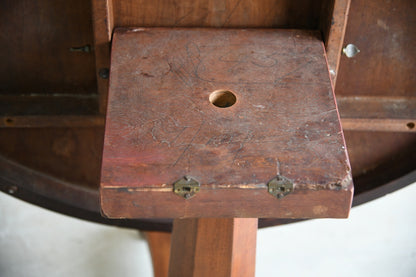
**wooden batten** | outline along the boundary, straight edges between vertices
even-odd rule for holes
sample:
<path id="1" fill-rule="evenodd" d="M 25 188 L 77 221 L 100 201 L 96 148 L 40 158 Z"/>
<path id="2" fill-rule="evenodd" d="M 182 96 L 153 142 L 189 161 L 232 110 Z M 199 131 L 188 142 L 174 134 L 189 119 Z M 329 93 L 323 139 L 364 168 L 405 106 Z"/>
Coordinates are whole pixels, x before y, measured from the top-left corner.
<path id="1" fill-rule="evenodd" d="M 113 9 L 112 0 L 93 0 L 92 2 L 94 34 L 95 56 L 96 67 L 97 89 L 99 97 L 99 110 L 101 114 L 104 114 L 107 106 L 108 84 L 110 61 L 110 51 L 112 34 L 114 26 Z"/>

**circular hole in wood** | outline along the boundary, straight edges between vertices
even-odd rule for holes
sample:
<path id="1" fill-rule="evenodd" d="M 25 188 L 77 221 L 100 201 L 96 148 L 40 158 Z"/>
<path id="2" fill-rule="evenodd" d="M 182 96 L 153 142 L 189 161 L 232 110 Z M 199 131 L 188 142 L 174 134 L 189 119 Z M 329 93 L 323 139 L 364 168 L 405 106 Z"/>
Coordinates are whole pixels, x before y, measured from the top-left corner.
<path id="1" fill-rule="evenodd" d="M 221 108 L 225 108 L 230 107 L 236 103 L 237 99 L 234 93 L 228 90 L 216 90 L 210 94 L 209 99 L 210 102 L 217 107 Z"/>
<path id="2" fill-rule="evenodd" d="M 415 123 L 411 122 L 410 122 L 406 124 L 407 128 L 409 129 L 413 129 L 415 127 Z"/>

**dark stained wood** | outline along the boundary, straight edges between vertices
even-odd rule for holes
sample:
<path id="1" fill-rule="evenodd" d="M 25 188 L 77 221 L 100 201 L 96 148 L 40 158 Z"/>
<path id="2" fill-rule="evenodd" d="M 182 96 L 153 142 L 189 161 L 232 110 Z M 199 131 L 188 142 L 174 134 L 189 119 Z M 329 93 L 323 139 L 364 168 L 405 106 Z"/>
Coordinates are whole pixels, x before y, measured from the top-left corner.
<path id="1" fill-rule="evenodd" d="M 114 27 L 230 27 L 263 27 L 307 29 L 317 29 L 318 25 L 321 1 L 307 0 L 292 1 L 288 0 L 279 1 L 267 0 L 259 0 L 255 1 L 247 0 L 202 0 L 198 1 L 192 0 L 183 0 L 179 2 L 168 0 L 153 1 L 139 0 L 129 0 L 125 1 L 113 1 Z"/>
<path id="2" fill-rule="evenodd" d="M 313 1 L 309 0 L 293 1 L 282 1 L 260 0 L 255 1 L 245 0 L 229 0 L 225 1 L 215 0 L 192 1 L 188 0 L 178 3 L 174 1 L 166 0 L 155 2 L 139 0 L 129 0 L 127 1 L 113 1 L 113 17 L 115 27 L 229 27 L 237 28 L 260 27 L 282 28 L 291 29 L 319 29 L 323 33 L 328 55 L 328 62 L 334 78 L 338 68 L 341 52 L 350 0 L 329 0 Z"/>
<path id="3" fill-rule="evenodd" d="M 95 60 L 96 64 L 96 72 L 97 86 L 99 97 L 99 110 L 101 114 L 105 114 L 107 104 L 108 84 L 108 78 L 103 78 L 99 71 L 108 70 L 110 65 L 110 42 L 112 37 L 112 33 L 114 25 L 112 0 L 91 0 L 94 31 Z"/>
<path id="4" fill-rule="evenodd" d="M 349 118 L 360 119 L 397 119 L 416 118 L 416 94 L 415 97 L 405 97 L 383 96 L 340 96 L 336 98 L 340 112 L 340 116 L 345 119 Z"/>
<path id="5" fill-rule="evenodd" d="M 93 188 L 97 188 L 99 183 L 100 161 L 102 153 L 103 133 L 103 127 L 76 128 L 72 127 L 70 128 L 56 127 L 54 128 L 0 128 L 0 152 L 4 156 L 32 169 L 65 181 L 84 187 Z"/>
<path id="6" fill-rule="evenodd" d="M 91 94 L 96 92 L 95 77 L 94 52 L 71 52 L 69 48 L 87 45 L 93 46 L 93 39 L 91 15 L 91 9 L 89 1 L 80 0 L 66 1 L 44 0 L 37 1 L 25 0 L 5 0 L 0 2 L 0 24 L 2 31 L 0 38 L 1 49 L 0 54 L 0 93 L 28 94 L 36 93 L 49 94 Z"/>
<path id="7" fill-rule="evenodd" d="M 385 167 L 390 167 L 397 170 L 403 174 L 408 172 L 415 167 L 414 161 L 416 157 L 415 155 L 416 145 L 416 133 L 405 133 L 383 132 L 345 131 L 344 133 L 350 160 L 354 162 L 351 163 L 353 175 L 356 177 L 363 175 L 370 174 L 371 176 L 371 171 L 382 165 Z M 402 164 L 403 169 L 399 169 L 399 160 L 403 160 L 404 163 L 408 164 L 410 168 L 406 169 Z M 383 172 L 384 175 L 392 177 L 388 172 Z M 398 178 L 400 176 L 395 176 L 394 179 Z M 381 179 L 382 175 L 377 177 Z M 381 175 L 379 173 L 375 175 Z"/>
<path id="8" fill-rule="evenodd" d="M 90 188 L 78 186 L 72 188 L 71 183 L 56 179 L 47 174 L 42 173 L 14 162 L 0 155 L 0 180 L 2 191 L 15 195 L 35 193 L 38 198 L 52 198 L 64 205 L 71 205 L 75 207 L 81 207 L 86 210 L 93 210 L 98 204 L 98 200 L 95 196 L 96 192 Z"/>
<path id="9" fill-rule="evenodd" d="M 98 105 L 97 96 L 82 96 L 78 95 L 68 96 L 58 96 L 52 97 L 44 95 L 27 96 L 4 95 L 0 97 L 0 116 L 0 127 L 15 128 L 66 127 L 104 127 L 104 118 L 99 115 L 95 115 L 98 111 Z M 352 96 L 339 96 L 337 100 L 339 110 L 342 124 L 344 130 L 361 130 L 392 132 L 415 132 L 416 130 L 413 125 L 416 121 L 416 97 L 382 97 L 362 96 L 358 97 Z"/>
<path id="10" fill-rule="evenodd" d="M 113 27 L 219 27 L 236 27 L 240 28 L 255 27 L 264 27 L 300 29 L 316 29 L 324 21 L 330 21 L 333 5 L 333 0 L 315 1 L 311 0 L 291 1 L 279 1 L 261 0 L 257 1 L 241 0 L 230 0 L 224 1 L 214 0 L 192 1 L 188 0 L 177 3 L 175 1 L 165 0 L 155 2 L 138 0 L 120 1 L 105 0 L 105 1 L 94 0 L 92 3 L 94 19 L 94 28 L 96 55 L 96 62 L 97 74 L 101 68 L 109 68 L 109 48 Z M 330 34 L 330 42 L 327 46 L 331 53 L 342 43 L 342 39 L 338 34 L 343 33 L 343 25 L 337 24 L 329 30 L 324 30 L 325 34 Z M 97 75 L 98 92 L 100 96 L 100 111 L 104 114 L 107 101 L 108 80 L 101 78 Z M 335 5 L 335 17 L 337 22 L 342 22 L 342 12 L 345 8 L 339 0 Z M 330 64 L 337 63 L 330 54 Z M 326 12 L 321 13 L 322 6 Z M 331 6 L 329 10 L 324 7 Z"/>
<path id="11" fill-rule="evenodd" d="M 169 263 L 171 239 L 171 234 L 166 232 L 156 232 L 145 232 L 145 236 L 148 243 L 151 255 L 152 256 L 153 274 L 154 277 L 167 277 L 168 275 Z"/>
<path id="12" fill-rule="evenodd" d="M 324 35 L 325 44 L 328 51 L 328 58 L 331 71 L 335 72 L 338 68 L 350 0 L 330 0 L 314 1 L 310 0 L 292 1 L 281 1 L 261 0 L 257 1 L 241 0 L 230 0 L 224 1 L 214 0 L 192 1 L 188 0 L 177 3 L 175 1 L 165 0 L 155 2 L 138 0 L 118 1 L 107 0 L 105 1 L 93 0 L 95 46 L 96 50 L 96 66 L 98 75 L 99 70 L 109 66 L 109 48 L 113 27 L 231 27 L 241 28 L 256 27 L 264 27 L 295 29 L 320 29 Z M 97 74 L 98 89 L 100 96 L 100 111 L 104 114 L 106 105 L 106 95 L 108 88 L 108 80 L 100 78 Z"/>
<path id="13" fill-rule="evenodd" d="M 368 202 L 384 196 L 390 193 L 400 189 L 410 184 L 416 183 L 416 170 L 404 173 L 399 173 L 397 178 L 393 180 L 388 178 L 386 172 L 386 167 L 381 169 L 374 172 L 376 174 L 371 174 L 363 175 L 355 179 L 362 185 L 357 193 L 358 197 L 354 197 L 353 202 L 353 206 L 357 206 Z M 380 178 L 377 178 L 377 176 L 383 176 L 385 184 L 377 186 L 374 186 L 374 183 L 380 182 Z M 399 162 L 401 166 L 402 164 L 409 168 L 409 164 L 404 163 L 402 158 Z M 413 156 L 416 157 L 415 152 L 413 149 Z M 391 171 L 391 167 L 387 169 Z"/>
<path id="14" fill-rule="evenodd" d="M 40 172 L 24 166 L 2 156 L 0 156 L 0 191 L 42 207 L 71 216 L 99 223 L 143 230 L 158 230 L 167 232 L 171 231 L 172 220 L 154 220 L 150 219 L 146 220 L 117 220 L 104 218 L 100 214 L 99 195 L 97 189 L 85 187 L 80 183 L 73 183 L 60 179 L 54 177 L 44 171 Z M 77 168 L 74 168 L 75 173 Z"/>
<path id="15" fill-rule="evenodd" d="M 386 2 L 382 2 L 375 0 L 352 0 L 345 38 L 344 46 L 351 43 L 357 46 L 361 52 L 353 58 L 349 59 L 343 54 L 338 76 L 336 92 L 337 96 L 377 96 L 415 97 L 416 77 L 416 57 L 414 53 L 416 38 L 415 28 L 416 24 L 416 2 L 412 0 L 405 0 Z"/>
<path id="16" fill-rule="evenodd" d="M 340 111 L 342 126 L 344 130 L 369 131 L 396 132 L 416 132 L 415 123 L 416 125 L 416 97 L 400 97 L 350 96 L 342 96 L 337 98 L 338 107 Z"/>
<path id="17" fill-rule="evenodd" d="M 205 218 L 199 219 L 175 219 L 173 226 L 172 241 L 169 270 L 169 277 L 191 277 L 189 276 L 208 277 L 214 276 L 221 277 L 253 277 L 255 272 L 255 256 L 257 228 L 257 219 L 249 218 L 231 219 Z"/>
<path id="18" fill-rule="evenodd" d="M 98 127 L 103 127 L 105 118 L 102 116 L 80 116 L 74 115 L 76 116 L 6 116 L 4 117 L 0 116 L 0 128 L 59 128 L 63 128 Z"/>
<path id="19" fill-rule="evenodd" d="M 16 95 L 11 93 L 0 95 L 0 116 L 37 116 L 48 115 L 52 116 L 67 115 L 73 116 L 88 115 L 95 115 L 98 111 L 98 98 L 96 94 L 91 94 L 87 95 L 83 94 L 57 94 L 53 96 L 46 94 Z"/>
<path id="20" fill-rule="evenodd" d="M 93 44 L 90 1 L 25 1 L 0 1 L 0 24 L 5 35 L 0 40 L 3 47 L 2 55 L 0 94 L 15 94 L 17 98 L 22 93 L 72 95 L 95 95 L 95 69 L 93 57 L 96 53 L 68 52 L 69 47 Z M 347 109 L 339 105 L 341 118 L 352 120 L 369 119 L 367 113 L 388 120 L 398 114 L 402 120 L 409 111 L 389 109 L 398 103 L 394 101 L 366 103 L 362 96 L 408 99 L 414 96 L 415 75 L 414 38 L 414 0 L 404 0 L 387 3 L 376 1 L 352 0 L 345 44 L 354 42 L 362 52 L 352 60 L 342 56 L 336 91 L 338 101 L 341 95 L 353 98 L 360 94 L 359 102 L 350 101 Z M 7 192 L 10 185 L 18 187 L 17 197 L 56 211 L 93 221 L 144 229 L 170 230 L 170 220 L 110 220 L 101 218 L 97 191 L 99 176 L 100 152 L 82 161 L 76 161 L 77 156 L 72 156 L 70 162 L 50 150 L 50 137 L 41 144 L 43 136 L 62 136 L 41 128 L 31 130 L 24 128 L 13 130 L 22 124 L 15 124 L 0 132 L 0 153 L 7 155 L 7 163 L 1 165 L 0 189 Z M 381 195 L 373 192 L 381 190 L 384 194 L 409 184 L 412 180 L 397 181 L 403 175 L 414 170 L 416 135 L 408 133 L 397 133 L 392 130 L 377 131 L 366 121 L 365 128 L 373 131 L 345 131 L 346 139 L 353 171 L 356 193 L 354 199 L 358 201 L 364 194 L 366 202 Z M 283 1 L 259 1 L 252 4 L 242 1 L 241 5 L 262 5 L 264 12 L 273 11 L 273 6 L 290 7 L 286 11 L 289 16 L 283 15 L 262 17 L 260 13 L 250 8 L 245 10 L 237 7 L 230 17 L 230 22 L 243 24 L 242 15 L 250 14 L 250 22 L 276 22 L 277 27 L 291 28 L 305 24 L 300 28 L 317 29 L 318 23 L 331 22 L 330 16 L 318 19 L 319 7 L 331 7 L 337 4 L 332 1 L 319 1 L 283 3 Z M 92 110 L 79 101 L 79 109 L 73 109 L 77 104 L 68 99 L 55 105 L 45 105 L 37 109 L 39 102 L 31 98 L 34 104 L 31 108 L 24 102 L 29 98 L 23 97 L 22 101 L 10 101 L 0 97 L 0 114 L 13 116 L 26 114 L 51 114 L 54 118 L 45 121 L 44 117 L 17 118 L 35 127 L 56 125 L 63 132 L 62 122 L 55 117 L 63 111 L 68 115 L 90 114 Z M 163 1 L 141 3 L 146 10 L 141 12 L 140 6 L 129 1 L 125 5 L 133 7 L 134 11 L 125 10 L 126 22 L 140 22 L 139 14 L 146 16 L 147 24 L 162 22 L 166 24 L 182 11 L 181 4 L 191 13 L 185 20 L 186 24 L 197 26 L 197 19 L 204 23 L 206 17 L 198 17 L 197 10 L 206 3 L 215 1 L 194 1 L 195 5 L 187 5 L 187 1 L 183 1 L 174 9 L 166 10 L 162 7 Z M 91 131 L 84 130 L 76 139 L 68 137 L 89 155 L 99 148 L 103 129 L 94 127 Z M 46 183 L 45 178 L 67 185 L 56 191 L 51 183 L 48 189 L 38 190 L 37 186 Z M 291 219 L 259 220 L 262 227 L 290 222 Z M 79 121 L 64 117 L 65 125 L 78 127 Z M 327 32 L 319 24 L 325 43 Z M 89 165 L 93 170 L 88 171 L 80 165 Z M 109 39 L 108 31 L 103 31 L 104 38 Z M 68 197 L 73 193 L 80 193 L 79 197 Z M 384 183 L 395 181 L 385 189 Z M 43 193 L 55 191 L 46 198 Z M 217 10 L 221 18 L 224 10 Z M 53 100 L 49 101 L 45 99 L 45 103 L 57 103 Z M 28 166 L 20 172 L 20 166 Z M 214 2 L 221 6 L 225 2 Z M 90 103 L 97 110 L 97 104 Z M 149 8 L 152 4 L 159 8 Z M 43 176 L 39 180 L 33 176 Z M 13 111 L 10 115 L 4 111 Z M 277 26 L 283 21 L 285 25 Z M 310 17 L 309 12 L 316 15 Z M 121 6 L 125 3 L 115 3 Z M 107 16 L 107 10 L 102 15 Z"/>
<path id="21" fill-rule="evenodd" d="M 351 175 L 329 77 L 322 44 L 314 32 L 275 30 L 238 30 L 138 28 L 115 31 L 113 38 L 111 77 L 101 180 L 101 204 L 105 216 L 118 218 L 231 217 L 347 217 L 352 195 Z M 194 176 L 201 184 L 201 191 L 192 199 L 186 200 L 172 193 L 172 184 L 185 175 Z M 278 174 L 293 180 L 295 189 L 293 193 L 280 201 L 267 192 L 267 182 Z M 228 108 L 216 108 L 209 100 L 210 93 L 219 89 L 233 90 L 237 98 L 236 104 Z M 225 47 L 223 41 L 233 42 Z"/>
<path id="22" fill-rule="evenodd" d="M 415 126 L 416 122 L 415 118 L 401 119 L 370 119 L 366 118 L 362 119 L 352 118 L 347 118 L 342 120 L 343 130 L 368 131 L 377 131 L 384 132 L 382 131 L 393 132 L 416 132 Z"/>
<path id="23" fill-rule="evenodd" d="M 408 0 L 389 2 L 358 0 L 352 0 L 345 37 L 344 46 L 350 43 L 355 44 L 361 51 L 356 57 L 348 59 L 345 55 L 342 56 L 335 90 L 339 104 L 340 113 L 344 115 L 344 121 L 349 118 L 353 124 L 351 129 L 357 130 L 359 126 L 361 131 L 346 131 L 345 136 L 349 152 L 357 193 L 370 190 L 379 184 L 383 184 L 415 169 L 415 150 L 416 136 L 413 132 L 413 126 L 415 115 L 416 58 L 414 54 L 416 35 L 414 31 L 416 8 L 416 2 Z M 377 121 L 370 125 L 370 121 L 359 122 L 365 117 Z M 390 122 L 394 125 L 384 124 Z"/>
<path id="24" fill-rule="evenodd" d="M 416 160 L 416 137 L 413 133 L 413 144 L 400 150 L 403 152 L 394 152 L 389 156 L 385 158 L 384 162 L 377 161 L 376 165 L 371 168 L 364 174 L 359 175 L 353 179 L 358 181 L 360 185 L 357 188 L 357 194 L 367 193 L 369 195 L 375 198 L 376 194 L 371 193 L 378 191 L 378 186 L 374 186 L 374 183 L 381 182 L 379 183 L 387 184 L 392 181 L 397 184 L 397 189 L 401 188 L 405 179 L 401 181 L 401 177 L 410 174 L 414 171 L 414 165 L 411 161 Z M 381 191 L 385 192 L 391 190 L 390 186 L 386 185 Z M 364 199 L 368 199 L 369 198 L 363 195 Z M 396 149 L 400 149 L 400 147 L 396 147 Z"/>

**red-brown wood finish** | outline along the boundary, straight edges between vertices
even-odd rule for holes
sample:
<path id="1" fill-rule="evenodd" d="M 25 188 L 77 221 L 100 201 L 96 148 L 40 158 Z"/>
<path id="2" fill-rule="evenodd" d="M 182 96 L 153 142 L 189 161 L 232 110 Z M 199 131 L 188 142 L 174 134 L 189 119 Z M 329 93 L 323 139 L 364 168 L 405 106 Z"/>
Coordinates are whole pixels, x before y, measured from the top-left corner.
<path id="1" fill-rule="evenodd" d="M 323 15 L 326 15 L 328 19 L 326 20 L 320 19 L 321 29 L 323 33 L 327 54 L 328 63 L 331 76 L 335 87 L 336 79 L 339 67 L 340 58 L 341 58 L 344 39 L 345 32 L 347 24 L 351 0 L 336 0 L 332 1 L 324 1 L 323 6 Z"/>
<path id="2" fill-rule="evenodd" d="M 352 0 L 345 34 L 344 47 L 348 44 L 352 43 L 360 49 L 360 53 L 353 58 L 341 57 L 335 92 L 339 99 L 348 99 L 339 106 L 340 114 L 345 114 L 345 135 L 353 169 L 353 175 L 362 180 L 370 179 L 373 184 L 382 179 L 391 172 L 396 171 L 396 178 L 415 167 L 416 153 L 416 137 L 414 125 L 416 121 L 415 111 L 416 107 L 415 97 L 416 77 L 416 57 L 414 53 L 416 39 L 415 24 L 416 2 L 411 0 L 403 0 L 391 2 L 384 2 L 376 0 Z M 358 193 L 372 186 L 369 182 L 356 185 Z M 355 105 L 352 99 L 357 100 Z"/>
<path id="3" fill-rule="evenodd" d="M 173 218 L 180 217 L 347 217 L 352 195 L 352 179 L 321 41 L 315 32 L 303 31 L 246 29 L 241 30 L 134 28 L 115 31 L 113 41 L 111 75 L 101 182 L 101 204 L 105 216 L 118 218 L 165 217 Z M 201 183 L 201 190 L 195 197 L 186 200 L 172 193 L 172 183 L 186 175 L 192 176 Z M 266 184 L 278 174 L 293 180 L 295 191 L 283 199 L 277 199 L 268 193 Z M 235 93 L 238 102 L 227 108 L 219 108 L 210 103 L 209 95 L 219 89 L 226 89 Z"/>
<path id="4" fill-rule="evenodd" d="M 323 1 L 309 0 L 299 0 L 295 2 L 290 0 L 273 1 L 269 0 L 183 0 L 179 3 L 171 0 L 161 0 L 154 2 L 143 0 L 126 0 L 122 1 L 113 1 L 114 27 L 131 27 L 135 26 L 148 27 L 205 27 L 228 28 L 246 28 L 251 27 L 274 28 L 313 29 L 317 29 L 319 24 L 321 7 Z"/>
<path id="5" fill-rule="evenodd" d="M 144 233 L 149 247 L 152 259 L 153 271 L 153 277 L 168 277 L 169 262 L 171 241 L 171 234 L 166 232 L 149 231 Z"/>
<path id="6" fill-rule="evenodd" d="M 253 218 L 225 219 L 213 218 L 201 218 L 199 219 L 176 219 L 173 224 L 172 242 L 169 267 L 169 277 L 188 277 L 192 276 L 205 277 L 253 277 L 255 272 L 255 260 L 257 228 L 257 219 Z"/>
<path id="7" fill-rule="evenodd" d="M 94 69 L 94 56 L 100 60 L 100 51 L 94 48 L 94 37 L 101 36 L 110 44 L 108 31 L 115 16 L 119 27 L 146 25 L 171 26 L 171 22 L 186 16 L 179 23 L 186 27 L 208 26 L 214 23 L 237 27 L 256 26 L 260 27 L 320 29 L 326 44 L 332 16 L 336 27 L 340 21 L 334 10 L 344 1 L 263 1 L 242 1 L 233 12 L 236 1 L 182 1 L 173 9 L 164 8 L 167 1 L 118 1 L 111 17 L 110 1 L 94 0 L 92 10 L 89 1 L 55 1 L 51 0 L 33 1 L 18 0 L 14 1 L 1 1 L 0 19 L 5 35 L 0 39 L 5 49 L 1 52 L 0 139 L 1 164 L 0 171 L 0 190 L 35 204 L 70 215 L 93 221 L 142 229 L 171 230 L 171 220 L 113 220 L 101 217 L 98 194 L 103 127 L 103 117 L 97 117 L 98 105 L 95 83 L 99 68 Z M 353 172 L 355 187 L 355 203 L 363 203 L 414 182 L 414 174 L 405 175 L 415 169 L 416 137 L 410 123 L 416 123 L 413 88 L 415 84 L 414 27 L 415 2 L 411 0 L 384 2 L 377 0 L 352 0 L 348 19 L 344 45 L 354 42 L 362 52 L 352 59 L 341 56 L 336 93 Z M 260 219 L 259 227 L 293 222 L 289 219 Z M 91 52 L 71 52 L 68 48 L 86 45 L 91 45 Z M 92 22 L 101 22 L 105 28 L 93 28 Z M 199 16 L 199 10 L 214 9 Z M 100 91 L 100 102 L 105 94 Z M 330 8 L 320 12 L 320 8 Z M 214 21 L 220 18 L 225 21 Z"/>

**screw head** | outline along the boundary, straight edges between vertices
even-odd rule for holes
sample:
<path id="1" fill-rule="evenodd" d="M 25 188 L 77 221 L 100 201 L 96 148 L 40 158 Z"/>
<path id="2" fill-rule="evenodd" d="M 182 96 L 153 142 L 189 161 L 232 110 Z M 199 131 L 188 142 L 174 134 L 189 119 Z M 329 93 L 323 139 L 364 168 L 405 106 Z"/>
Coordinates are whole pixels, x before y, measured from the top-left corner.
<path id="1" fill-rule="evenodd" d="M 361 51 L 353 44 L 349 44 L 344 48 L 343 49 L 343 53 L 349 58 L 351 58 L 358 54 Z"/>
<path id="2" fill-rule="evenodd" d="M 100 78 L 104 79 L 108 79 L 109 77 L 109 69 L 107 68 L 101 68 L 100 70 L 99 68 L 98 76 L 99 74 Z"/>
<path id="3" fill-rule="evenodd" d="M 277 176 L 268 182 L 268 192 L 275 197 L 279 199 L 283 198 L 285 196 L 293 192 L 293 182 L 287 178 L 281 175 L 277 175 Z"/>
<path id="4" fill-rule="evenodd" d="M 7 192 L 10 194 L 15 194 L 17 192 L 18 188 L 15 186 L 10 186 L 9 188 L 8 186 Z"/>

